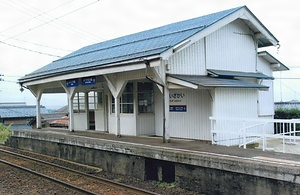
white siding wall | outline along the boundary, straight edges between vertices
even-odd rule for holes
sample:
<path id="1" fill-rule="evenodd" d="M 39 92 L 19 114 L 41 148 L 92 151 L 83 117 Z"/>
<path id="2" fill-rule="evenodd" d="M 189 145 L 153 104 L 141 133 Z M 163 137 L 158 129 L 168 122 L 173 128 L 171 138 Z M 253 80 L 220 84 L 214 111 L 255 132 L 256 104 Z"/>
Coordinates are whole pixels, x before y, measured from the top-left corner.
<path id="1" fill-rule="evenodd" d="M 259 91 L 259 103 L 258 112 L 259 116 L 273 116 L 274 114 L 274 95 L 273 80 L 263 80 L 261 84 L 269 87 L 268 91 Z M 273 73 L 270 67 L 270 66 L 269 62 L 268 62 L 261 57 L 258 57 L 258 65 L 257 67 L 258 71 L 263 73 L 269 76 L 272 76 Z"/>
<path id="2" fill-rule="evenodd" d="M 120 134 L 123 135 L 130 135 L 135 136 L 137 135 L 136 130 L 136 125 L 135 118 L 134 114 L 120 114 Z M 116 133 L 116 126 L 115 117 L 114 113 L 109 115 L 109 133 L 114 134 Z"/>
<path id="3" fill-rule="evenodd" d="M 215 89 L 215 95 L 214 102 L 215 106 L 214 115 L 216 117 L 226 117 L 247 118 L 256 118 L 257 116 L 257 90 L 253 89 L 237 89 L 217 88 L 219 89 Z"/>
<path id="4" fill-rule="evenodd" d="M 253 89 L 229 89 L 221 88 L 215 90 L 214 97 L 214 116 L 217 120 L 213 126 L 213 130 L 220 131 L 213 134 L 213 139 L 217 144 L 224 145 L 236 145 L 240 144 L 242 137 L 237 134 L 232 134 L 232 132 L 241 133 L 242 128 L 252 126 L 257 123 L 243 121 L 243 119 L 251 119 L 258 118 L 257 111 L 257 99 L 258 94 L 257 90 Z M 251 131 L 255 131 L 258 129 L 252 128 Z"/>
<path id="5" fill-rule="evenodd" d="M 158 88 L 156 87 L 154 87 L 154 92 L 155 112 L 155 135 L 159 136 L 163 136 L 163 98 L 162 94 Z"/>
<path id="6" fill-rule="evenodd" d="M 265 60 L 261 57 L 258 57 L 257 62 L 257 71 L 260 72 L 261 72 L 269 76 L 272 76 L 273 73 L 271 67 L 270 68 L 270 63 Z"/>
<path id="7" fill-rule="evenodd" d="M 186 98 L 187 112 L 170 112 L 170 133 L 171 137 L 189 138 L 194 139 L 209 140 L 211 139 L 210 126 L 209 116 L 211 116 L 212 112 L 212 100 L 207 90 L 196 90 L 189 89 L 185 90 L 180 90 L 183 94 L 184 93 Z M 170 94 L 173 92 L 170 90 Z"/>
<path id="8" fill-rule="evenodd" d="M 101 110 L 95 110 L 95 129 L 101 131 L 105 131 L 105 116 L 104 109 L 99 109 Z"/>
<path id="9" fill-rule="evenodd" d="M 176 74 L 197 75 L 202 75 L 206 74 L 205 65 L 204 39 L 201 40 L 197 42 L 196 42 L 190 46 L 174 54 L 169 60 L 169 69 L 171 70 L 167 71 L 172 74 Z"/>
<path id="10" fill-rule="evenodd" d="M 252 37 L 253 33 L 249 29 L 241 20 L 236 20 L 213 33 L 208 36 L 206 40 L 207 65 L 207 69 L 213 69 L 226 70 L 237 71 L 254 72 L 256 67 L 256 47 L 254 41 Z"/>
<path id="11" fill-rule="evenodd" d="M 273 85 L 273 80 L 263 80 L 261 84 L 269 87 L 268 91 L 259 91 L 259 101 L 258 114 L 261 116 L 273 116 L 274 114 L 274 99 L 273 92 L 274 94 Z"/>
<path id="12" fill-rule="evenodd" d="M 143 135 L 155 135 L 155 117 L 154 113 L 145 113 L 141 114 L 138 114 L 137 117 L 137 129 L 138 133 L 136 134 Z"/>
<path id="13" fill-rule="evenodd" d="M 87 118 L 86 113 L 74 113 L 74 129 L 77 130 L 86 130 L 87 124 Z"/>

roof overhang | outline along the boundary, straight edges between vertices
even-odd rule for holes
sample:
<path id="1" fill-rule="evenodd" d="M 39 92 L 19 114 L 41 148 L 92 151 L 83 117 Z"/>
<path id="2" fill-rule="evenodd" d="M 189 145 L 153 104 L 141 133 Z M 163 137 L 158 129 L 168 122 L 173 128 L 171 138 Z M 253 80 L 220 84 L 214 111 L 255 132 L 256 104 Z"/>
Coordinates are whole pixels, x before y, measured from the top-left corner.
<path id="1" fill-rule="evenodd" d="M 181 86 L 188 87 L 186 88 L 200 89 L 221 88 L 240 88 L 251 89 L 268 90 L 269 87 L 252 82 L 248 81 L 235 79 L 215 78 L 207 76 L 201 76 L 181 75 L 175 75 L 169 74 L 167 77 L 167 81 L 170 83 Z"/>
<path id="2" fill-rule="evenodd" d="M 265 79 L 269 79 L 273 80 L 274 78 L 270 76 L 268 76 L 262 73 L 256 72 L 245 72 L 231 71 L 219 70 L 207 69 L 208 74 L 212 76 L 213 77 L 231 78 L 248 78 Z"/>
<path id="3" fill-rule="evenodd" d="M 273 71 L 285 71 L 290 69 L 282 63 L 269 53 L 266 51 L 261 51 L 263 52 L 258 52 L 258 57 L 262 57 L 264 59 L 271 64 L 270 65 L 270 66 Z"/>
<path id="4" fill-rule="evenodd" d="M 155 57 L 150 58 L 124 62 L 120 63 L 109 64 L 105 66 L 96 67 L 87 69 L 80 69 L 75 71 L 69 72 L 63 72 L 59 74 L 49 75 L 42 77 L 37 77 L 29 79 L 20 79 L 19 82 L 22 85 L 28 86 L 35 85 L 43 84 L 53 82 L 68 80 L 68 79 L 81 78 L 93 76 L 103 75 L 116 73 L 132 71 L 136 70 L 145 69 L 146 67 L 145 60 L 147 60 L 147 62 L 151 62 L 149 67 L 155 67 L 160 65 L 160 60 L 157 56 L 153 56 Z"/>

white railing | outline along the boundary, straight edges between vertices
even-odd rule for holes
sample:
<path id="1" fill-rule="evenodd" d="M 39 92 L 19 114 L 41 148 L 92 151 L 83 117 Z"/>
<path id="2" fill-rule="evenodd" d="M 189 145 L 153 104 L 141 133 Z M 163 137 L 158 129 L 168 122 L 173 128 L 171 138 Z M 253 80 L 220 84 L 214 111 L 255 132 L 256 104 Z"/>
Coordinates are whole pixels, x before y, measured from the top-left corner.
<path id="1" fill-rule="evenodd" d="M 248 144 L 255 143 L 260 143 L 262 150 L 271 149 L 268 146 L 268 140 L 270 144 L 272 139 L 281 140 L 282 144 L 282 152 L 286 152 L 286 144 L 297 144 L 297 139 L 299 143 L 300 137 L 300 119 L 261 119 L 257 118 L 253 119 L 237 118 L 220 118 L 210 117 L 211 123 L 212 143 L 217 145 L 236 146 L 242 147 L 246 148 Z"/>

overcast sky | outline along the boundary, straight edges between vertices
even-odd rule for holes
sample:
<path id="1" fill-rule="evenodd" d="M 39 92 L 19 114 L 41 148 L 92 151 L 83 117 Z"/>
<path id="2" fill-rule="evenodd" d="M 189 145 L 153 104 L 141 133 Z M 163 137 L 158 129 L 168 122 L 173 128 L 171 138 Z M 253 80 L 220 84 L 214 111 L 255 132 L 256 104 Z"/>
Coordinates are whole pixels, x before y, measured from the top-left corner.
<path id="1" fill-rule="evenodd" d="M 294 78 L 300 78 L 300 51 L 298 34 L 300 27 L 300 4 L 295 0 L 276 1 L 272 0 L 157 0 L 58 0 L 45 1 L 34 0 L 0 0 L 0 73 L 5 81 L 0 81 L 0 102 L 25 101 L 29 104 L 35 104 L 35 100 L 29 92 L 19 93 L 19 87 L 16 83 L 17 79 L 67 54 L 84 46 L 110 39 L 168 24 L 239 6 L 246 5 L 271 32 L 280 42 L 281 46 L 278 51 L 275 47 L 265 48 L 276 58 L 289 67 L 291 71 L 274 74 L 276 78 L 284 78 L 275 80 L 275 101 L 288 101 L 294 99 L 300 99 L 300 80 Z M 57 108 L 67 103 L 65 97 L 57 99 L 60 101 L 53 101 L 55 97 L 42 95 L 42 104 L 50 108 Z"/>

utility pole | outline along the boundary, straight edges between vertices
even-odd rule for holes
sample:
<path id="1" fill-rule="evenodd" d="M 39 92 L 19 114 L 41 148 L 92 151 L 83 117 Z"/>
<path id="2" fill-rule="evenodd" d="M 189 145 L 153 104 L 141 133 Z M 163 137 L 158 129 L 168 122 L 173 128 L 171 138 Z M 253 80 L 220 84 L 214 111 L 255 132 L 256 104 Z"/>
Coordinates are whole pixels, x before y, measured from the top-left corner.
<path id="1" fill-rule="evenodd" d="M 1 76 L 5 76 L 2 74 L 0 74 L 0 82 L 3 81 L 5 80 L 1 78 Z M 2 92 L 1 88 L 0 90 L 0 94 Z"/>

